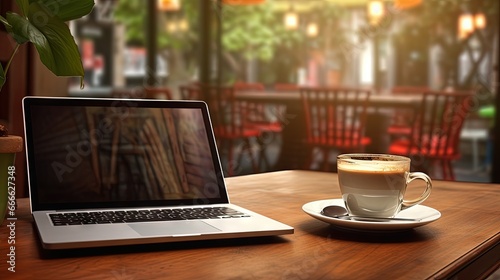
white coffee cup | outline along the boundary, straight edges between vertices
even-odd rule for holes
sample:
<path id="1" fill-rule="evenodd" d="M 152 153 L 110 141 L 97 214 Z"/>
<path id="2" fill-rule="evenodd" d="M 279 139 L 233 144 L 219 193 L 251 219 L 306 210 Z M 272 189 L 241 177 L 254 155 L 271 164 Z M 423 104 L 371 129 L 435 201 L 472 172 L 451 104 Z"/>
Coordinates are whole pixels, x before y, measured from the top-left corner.
<path id="1" fill-rule="evenodd" d="M 432 182 L 429 176 L 421 172 L 410 172 L 410 159 L 406 157 L 386 154 L 342 154 L 337 157 L 338 176 L 341 193 L 348 212 L 350 216 L 368 217 L 391 218 L 395 216 L 401 210 L 420 204 L 429 197 L 432 187 Z M 409 200 L 405 200 L 404 197 L 408 184 L 416 179 L 420 179 L 426 182 L 425 190 L 418 199 Z"/>

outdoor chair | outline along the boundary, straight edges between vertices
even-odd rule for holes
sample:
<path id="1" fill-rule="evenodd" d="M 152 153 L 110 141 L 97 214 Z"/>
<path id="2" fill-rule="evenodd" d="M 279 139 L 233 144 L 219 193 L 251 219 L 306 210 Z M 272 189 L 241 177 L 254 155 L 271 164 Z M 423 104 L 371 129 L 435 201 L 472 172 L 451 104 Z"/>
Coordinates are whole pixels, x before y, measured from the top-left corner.
<path id="1" fill-rule="evenodd" d="M 227 152 L 227 175 L 230 176 L 234 175 L 238 168 L 242 167 L 243 154 L 245 151 L 252 167 L 253 172 L 257 172 L 258 168 L 253 153 L 251 145 L 251 138 L 257 139 L 261 134 L 260 130 L 248 124 L 246 119 L 248 107 L 248 103 L 235 99 L 235 92 L 233 87 L 202 86 L 197 89 L 204 92 L 197 92 L 197 96 L 204 96 L 209 108 L 214 133 L 220 152 Z M 240 151 L 239 155 L 236 160 L 234 154 L 239 145 Z"/>
<path id="2" fill-rule="evenodd" d="M 388 128 L 387 130 L 391 138 L 406 137 L 410 136 L 412 124 L 414 120 L 415 116 L 415 111 L 411 108 L 399 108 L 394 110 L 394 113 Z M 396 86 L 391 90 L 391 94 L 396 95 L 419 95 L 431 90 L 427 87 L 413 86 Z"/>
<path id="3" fill-rule="evenodd" d="M 460 157 L 459 143 L 462 126 L 472 106 L 472 100 L 473 94 L 470 92 L 425 92 L 420 105 L 414 122 L 411 128 L 411 132 L 409 137 L 394 140 L 389 147 L 389 153 L 403 155 L 410 157 L 414 167 L 426 172 L 430 172 L 435 163 L 441 163 L 442 172 L 444 180 L 454 180 L 455 178 L 452 165 L 452 161 Z"/>
<path id="4" fill-rule="evenodd" d="M 309 150 L 308 154 L 309 158 L 306 162 L 306 168 L 310 168 L 314 158 L 314 148 L 321 149 L 323 156 L 323 170 L 327 172 L 329 165 L 329 155 L 331 150 L 336 150 L 341 153 L 354 152 L 363 152 L 366 146 L 370 144 L 370 138 L 364 136 L 368 101 L 371 93 L 369 90 L 359 89 L 337 88 L 300 88 L 300 95 L 302 103 L 305 120 L 305 142 L 306 146 Z"/>
<path id="5" fill-rule="evenodd" d="M 247 115 L 246 119 L 247 125 L 259 130 L 262 133 L 257 142 L 259 146 L 259 168 L 263 170 L 270 167 L 270 163 L 266 155 L 266 146 L 280 134 L 282 130 L 281 117 L 280 112 L 277 105 L 252 102 L 247 100 L 246 103 L 248 110 L 246 111 Z M 236 94 L 241 91 L 258 91 L 263 92 L 265 89 L 264 85 L 260 83 L 248 83 L 239 81 L 241 82 L 235 82 L 233 86 L 236 92 Z"/>
<path id="6" fill-rule="evenodd" d="M 172 93 L 170 89 L 166 87 L 145 87 L 144 90 L 145 98 L 152 99 L 161 99 L 172 100 L 173 98 Z"/>

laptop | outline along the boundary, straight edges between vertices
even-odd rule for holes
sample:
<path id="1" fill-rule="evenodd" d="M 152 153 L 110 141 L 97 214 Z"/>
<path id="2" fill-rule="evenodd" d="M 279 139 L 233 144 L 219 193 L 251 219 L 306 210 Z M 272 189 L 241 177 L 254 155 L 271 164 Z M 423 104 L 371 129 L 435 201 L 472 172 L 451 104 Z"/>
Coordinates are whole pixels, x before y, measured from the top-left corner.
<path id="1" fill-rule="evenodd" d="M 293 227 L 230 203 L 207 106 L 203 101 L 142 100 L 133 99 L 24 97 L 23 104 L 28 175 L 31 211 L 44 249 L 65 249 L 153 243 L 280 235 L 293 233 Z"/>

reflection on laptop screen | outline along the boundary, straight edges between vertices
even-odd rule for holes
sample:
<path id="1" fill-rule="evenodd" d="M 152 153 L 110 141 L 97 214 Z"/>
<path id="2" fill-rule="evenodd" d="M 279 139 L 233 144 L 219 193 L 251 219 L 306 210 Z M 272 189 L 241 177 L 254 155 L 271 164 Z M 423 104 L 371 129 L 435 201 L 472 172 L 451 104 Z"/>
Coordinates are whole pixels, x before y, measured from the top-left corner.
<path id="1" fill-rule="evenodd" d="M 82 106 L 44 106 L 31 105 L 31 134 L 33 149 L 34 167 L 36 171 L 36 180 L 38 200 L 41 204 L 63 203 L 114 202 L 135 201 L 190 200 L 220 198 L 221 192 L 217 182 L 216 171 L 201 109 L 197 108 L 133 108 Z"/>

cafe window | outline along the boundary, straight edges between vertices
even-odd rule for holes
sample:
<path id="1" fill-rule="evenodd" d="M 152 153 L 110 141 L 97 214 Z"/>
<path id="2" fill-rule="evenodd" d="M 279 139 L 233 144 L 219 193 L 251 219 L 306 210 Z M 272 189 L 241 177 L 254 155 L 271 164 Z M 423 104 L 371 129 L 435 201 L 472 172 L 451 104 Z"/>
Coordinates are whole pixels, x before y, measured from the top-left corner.
<path id="1" fill-rule="evenodd" d="M 288 85 L 299 87 L 349 87 L 371 89 L 375 95 L 389 95 L 406 90 L 412 95 L 424 91 L 454 91 L 475 90 L 473 107 L 461 130 L 460 141 L 460 157 L 452 162 L 458 181 L 490 181 L 491 157 L 494 142 L 492 136 L 495 94 L 494 89 L 498 56 L 498 1 L 444 1 L 436 0 L 414 1 L 335 1 L 331 0 L 299 1 L 285 0 L 239 1 L 221 0 L 204 3 L 198 0 L 166 1 L 129 0 L 125 1 L 98 1 L 94 13 L 86 19 L 75 22 L 73 27 L 79 44 L 86 73 L 86 91 L 109 94 L 115 88 L 134 88 L 146 86 L 170 87 L 176 98 L 181 98 L 179 86 L 198 82 L 231 85 L 238 82 L 262 84 L 266 90 L 273 91 L 277 86 Z M 147 39 L 152 29 L 155 40 L 153 48 Z M 398 110 L 385 111 L 386 116 L 393 117 Z M 75 93 L 76 82 L 70 86 L 70 93 Z M 381 128 L 378 133 L 385 137 L 388 132 Z M 148 23 L 153 15 L 155 24 Z"/>
<path id="2" fill-rule="evenodd" d="M 131 89 L 145 87 L 149 82 L 149 86 L 165 87 L 169 86 L 175 88 L 180 83 L 195 79 L 197 71 L 197 53 L 198 1 L 151 1 L 133 0 L 131 1 L 97 1 L 94 11 L 86 18 L 72 22 L 71 24 L 82 55 L 82 60 L 85 71 L 85 89 L 81 92 L 76 80 L 70 85 L 70 93 L 76 95 L 91 95 L 95 93 L 101 95 L 110 95 L 114 89 Z M 148 5 L 154 5 L 156 26 L 151 26 L 148 20 L 150 11 Z M 148 61 L 150 55 L 154 57 L 156 66 L 153 72 Z M 149 47 L 149 36 L 153 38 L 154 48 Z M 148 76 L 153 76 L 152 82 L 147 80 Z"/>

